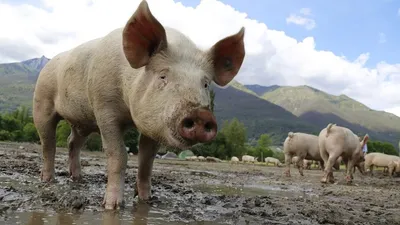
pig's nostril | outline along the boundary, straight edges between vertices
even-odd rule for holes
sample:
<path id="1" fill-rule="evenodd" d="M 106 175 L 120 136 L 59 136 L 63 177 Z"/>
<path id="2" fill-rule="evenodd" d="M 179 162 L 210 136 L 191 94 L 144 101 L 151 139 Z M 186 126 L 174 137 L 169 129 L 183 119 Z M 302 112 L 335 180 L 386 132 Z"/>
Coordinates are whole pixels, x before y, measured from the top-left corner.
<path id="1" fill-rule="evenodd" d="M 211 132 L 214 127 L 214 124 L 211 122 L 207 122 L 204 127 L 206 132 Z"/>
<path id="2" fill-rule="evenodd" d="M 189 118 L 185 118 L 187 119 L 184 119 L 183 124 L 184 128 L 189 128 L 187 129 L 193 128 L 195 124 L 193 120 Z"/>

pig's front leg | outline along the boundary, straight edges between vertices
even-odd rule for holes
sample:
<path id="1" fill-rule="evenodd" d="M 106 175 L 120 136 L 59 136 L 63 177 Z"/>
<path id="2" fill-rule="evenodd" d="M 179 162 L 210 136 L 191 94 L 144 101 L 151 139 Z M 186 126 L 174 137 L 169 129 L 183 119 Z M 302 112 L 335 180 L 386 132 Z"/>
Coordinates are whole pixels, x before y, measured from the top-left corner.
<path id="1" fill-rule="evenodd" d="M 284 174 L 288 177 L 292 176 L 290 174 L 290 166 L 292 159 L 292 155 L 286 153 L 285 156 L 285 166 L 286 168 Z"/>
<path id="2" fill-rule="evenodd" d="M 353 167 L 355 166 L 354 159 L 350 159 L 348 162 L 347 167 L 347 172 L 346 181 L 348 184 L 352 183 L 353 177 Z"/>
<path id="3" fill-rule="evenodd" d="M 123 199 L 125 180 L 125 175 L 127 163 L 127 152 L 123 140 L 123 133 L 120 127 L 111 125 L 106 128 L 101 130 L 102 141 L 104 150 L 106 154 L 107 160 L 107 172 L 108 178 L 106 190 L 103 202 L 104 209 L 116 209 L 121 208 L 125 205 Z"/>
<path id="4" fill-rule="evenodd" d="M 151 192 L 151 177 L 154 159 L 159 148 L 159 143 L 144 135 L 140 135 L 139 143 L 138 162 L 138 172 L 136 180 L 136 191 L 140 201 L 145 201 L 149 200 Z"/>

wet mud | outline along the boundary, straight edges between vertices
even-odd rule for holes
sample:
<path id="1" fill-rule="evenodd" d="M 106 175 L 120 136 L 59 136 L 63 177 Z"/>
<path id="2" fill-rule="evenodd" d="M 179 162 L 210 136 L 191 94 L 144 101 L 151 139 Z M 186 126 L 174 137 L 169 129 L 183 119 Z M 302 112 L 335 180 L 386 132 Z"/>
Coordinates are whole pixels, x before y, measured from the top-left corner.
<path id="1" fill-rule="evenodd" d="M 291 167 L 292 178 L 283 176 L 284 168 L 252 164 L 234 164 L 227 162 L 219 163 L 156 159 L 152 179 L 152 199 L 149 204 L 138 203 L 134 196 L 134 183 L 137 170 L 137 158 L 129 155 L 125 194 L 125 208 L 118 211 L 104 211 L 101 205 L 107 180 L 105 155 L 101 152 L 82 152 L 81 159 L 84 179 L 81 183 L 74 183 L 69 179 L 67 169 L 67 150 L 58 148 L 56 156 L 56 183 L 44 184 L 39 181 L 40 170 L 42 163 L 40 146 L 32 144 L 0 143 L 0 224 L 27 224 L 31 225 L 46 224 L 179 224 L 338 224 L 370 224 L 389 225 L 400 224 L 400 177 L 389 178 L 376 170 L 373 177 L 363 176 L 357 171 L 352 185 L 346 185 L 344 170 L 334 172 L 336 184 L 320 184 L 322 171 L 315 169 L 304 171 L 304 176 L 300 176 L 297 170 Z"/>

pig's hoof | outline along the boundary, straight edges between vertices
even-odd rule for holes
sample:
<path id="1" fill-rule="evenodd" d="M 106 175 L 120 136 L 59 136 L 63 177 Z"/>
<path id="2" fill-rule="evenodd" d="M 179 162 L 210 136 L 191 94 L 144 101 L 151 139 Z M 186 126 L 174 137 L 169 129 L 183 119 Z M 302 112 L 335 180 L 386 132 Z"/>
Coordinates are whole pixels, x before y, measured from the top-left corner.
<path id="1" fill-rule="evenodd" d="M 83 181 L 83 176 L 81 175 L 71 175 L 70 178 L 73 182 L 77 182 L 78 183 Z"/>
<path id="2" fill-rule="evenodd" d="M 289 171 L 285 171 L 284 174 L 286 177 L 291 177 L 291 176 Z"/>
<path id="3" fill-rule="evenodd" d="M 49 172 L 41 171 L 40 178 L 40 179 L 42 182 L 51 183 L 55 182 L 55 174 L 53 172 Z"/>
<path id="4" fill-rule="evenodd" d="M 72 179 L 72 181 L 77 182 L 78 182 L 82 181 L 83 175 L 82 177 L 81 170 L 79 169 L 71 169 L 71 167 L 69 171 L 70 179 Z"/>
<path id="5" fill-rule="evenodd" d="M 323 177 L 320 181 L 322 183 L 327 183 L 327 178 Z"/>
<path id="6" fill-rule="evenodd" d="M 122 200 L 115 199 L 109 198 L 106 197 L 103 201 L 102 206 L 107 210 L 116 210 L 123 209 L 125 205 L 124 201 Z"/>

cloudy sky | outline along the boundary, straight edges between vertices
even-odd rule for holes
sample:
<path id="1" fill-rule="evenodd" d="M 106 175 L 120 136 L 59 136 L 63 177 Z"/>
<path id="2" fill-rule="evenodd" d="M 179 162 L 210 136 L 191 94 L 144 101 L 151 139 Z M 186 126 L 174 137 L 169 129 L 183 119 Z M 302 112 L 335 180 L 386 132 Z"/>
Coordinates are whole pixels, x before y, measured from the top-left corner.
<path id="1" fill-rule="evenodd" d="M 377 0 L 373 1 L 357 0 L 331 0 L 327 1 L 313 0 L 253 0 L 249 1 L 239 0 L 183 0 L 179 1 L 167 0 L 148 0 L 151 11 L 163 25 L 176 28 L 188 35 L 202 48 L 207 48 L 223 37 L 238 32 L 242 25 L 246 27 L 245 41 L 247 53 L 244 64 L 237 80 L 245 84 L 276 85 L 309 85 L 335 95 L 345 94 L 361 102 L 374 109 L 383 110 L 400 115 L 400 44 L 400 2 L 393 0 Z M 0 0 L 0 63 L 19 61 L 44 55 L 50 58 L 61 51 L 67 50 L 85 41 L 102 36 L 114 29 L 124 25 L 139 4 L 139 0 Z"/>

